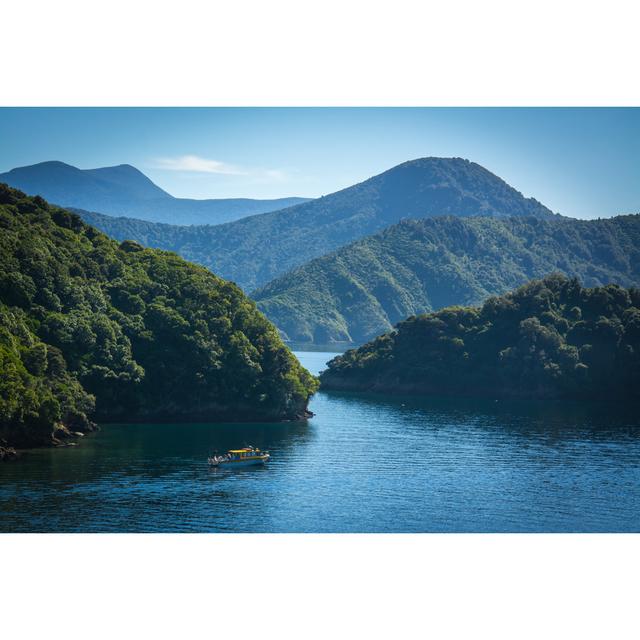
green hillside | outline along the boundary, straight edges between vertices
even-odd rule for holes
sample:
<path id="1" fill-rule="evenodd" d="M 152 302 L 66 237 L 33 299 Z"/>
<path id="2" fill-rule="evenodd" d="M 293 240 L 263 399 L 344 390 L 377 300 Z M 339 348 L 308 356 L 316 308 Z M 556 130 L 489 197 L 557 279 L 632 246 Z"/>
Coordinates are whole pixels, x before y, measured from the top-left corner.
<path id="1" fill-rule="evenodd" d="M 348 341 L 362 343 L 390 329 L 395 323 L 408 316 L 454 305 L 478 304 L 490 296 L 504 293 L 530 280 L 558 271 L 577 278 L 588 287 L 614 283 L 627 287 L 640 285 L 640 214 L 589 221 L 558 217 L 546 219 L 526 217 L 504 219 L 447 217 L 405 221 L 323 257 L 315 259 L 275 280 L 252 294 L 259 307 L 288 339 L 298 342 L 322 343 Z"/>
<path id="2" fill-rule="evenodd" d="M 412 317 L 398 324 L 395 330 L 331 361 L 328 368 L 321 376 L 321 388 L 383 392 L 526 397 L 530 398 L 575 397 L 637 400 L 640 386 L 640 290 L 611 285 L 591 289 L 582 287 L 577 280 L 556 275 L 527 284 L 506 296 L 489 298 L 481 307 L 452 307 L 431 314 Z"/>
<path id="3" fill-rule="evenodd" d="M 479 165 L 460 158 L 423 158 L 402 164 L 358 184 L 329 195 L 285 209 L 214 226 L 182 227 L 157 226 L 129 219 L 113 219 L 82 212 L 84 219 L 119 240 L 132 239 L 147 245 L 174 251 L 188 259 L 208 267 L 214 272 L 237 283 L 246 291 L 254 290 L 295 267 L 407 218 L 427 218 L 440 215 L 500 217 L 516 216 L 547 218 L 553 217 L 552 212 L 534 199 L 525 197 L 498 177 Z"/>
<path id="4" fill-rule="evenodd" d="M 281 342 L 275 329 L 235 285 L 221 279 L 204 268 L 190 264 L 176 255 L 143 247 L 129 240 L 120 244 L 82 222 L 76 214 L 48 205 L 44 200 L 0 185 L 0 432 L 0 439 L 21 446 L 51 442 L 70 431 L 89 430 L 91 417 L 103 421 L 170 420 L 266 420 L 291 419 L 304 415 L 309 395 L 316 389 L 316 382 Z"/>

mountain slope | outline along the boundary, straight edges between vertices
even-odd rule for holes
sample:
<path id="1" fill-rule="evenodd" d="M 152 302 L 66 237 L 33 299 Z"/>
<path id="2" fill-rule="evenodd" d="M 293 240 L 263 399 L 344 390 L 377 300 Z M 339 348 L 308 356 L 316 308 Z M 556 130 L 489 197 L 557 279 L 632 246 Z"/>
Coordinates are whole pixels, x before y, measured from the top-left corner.
<path id="1" fill-rule="evenodd" d="M 275 329 L 236 286 L 175 255 L 143 247 L 129 240 L 119 245 L 66 210 L 50 206 L 41 197 L 30 197 L 0 184 L 0 444 L 22 446 L 55 442 L 60 435 L 89 429 L 91 415 L 102 421 L 171 420 L 279 420 L 304 415 L 309 395 L 315 390 L 315 381 L 280 340 Z"/>
<path id="2" fill-rule="evenodd" d="M 590 289 L 581 287 L 577 281 L 555 275 L 540 281 L 534 281 L 507 295 L 487 300 L 482 307 L 452 307 L 435 313 L 410 318 L 398 324 L 395 330 L 332 360 L 321 376 L 321 387 L 327 389 L 360 390 L 388 393 L 479 395 L 491 397 L 508 396 L 535 398 L 568 397 L 639 400 L 637 393 L 640 382 L 640 289 L 623 289 L 616 285 Z"/>
<path id="3" fill-rule="evenodd" d="M 553 215 L 548 209 L 533 199 L 527 199 L 499 178 L 477 164 L 458 158 L 424 158 L 402 164 L 364 182 L 327 196 L 283 210 L 249 217 L 220 226 L 173 230 L 144 228 L 145 237 L 153 240 L 152 246 L 173 250 L 236 282 L 248 291 L 265 284 L 274 278 L 311 259 L 378 231 L 405 218 L 425 218 L 447 214 L 465 217 L 482 215 L 499 217 L 514 216 L 549 218 Z M 117 238 L 142 231 L 129 221 L 108 222 L 108 229 L 97 220 L 91 222 Z M 130 235 L 131 239 L 143 242 L 141 235 Z"/>
<path id="4" fill-rule="evenodd" d="M 62 204 L 93 202 L 101 206 L 113 201 L 173 199 L 170 195 L 156 185 L 139 171 L 130 165 L 122 165 L 95 169 L 83 170 L 59 161 L 49 161 L 30 166 L 15 168 L 8 172 L 0 175 L 0 182 L 4 182 L 29 194 L 42 196 Z"/>
<path id="5" fill-rule="evenodd" d="M 324 343 L 346 341 L 361 343 L 391 329 L 394 324 L 407 316 L 453 305 L 479 304 L 491 295 L 501 294 L 533 278 L 556 272 L 578 277 L 587 287 L 615 283 L 628 287 L 640 285 L 640 214 L 589 221 L 564 218 L 540 219 L 529 217 L 503 219 L 446 217 L 405 221 L 308 263 L 278 278 L 251 295 L 259 307 L 288 339 L 298 342 Z"/>
<path id="6" fill-rule="evenodd" d="M 151 221 L 181 224 L 218 224 L 248 216 L 285 208 L 309 200 L 304 198 L 285 198 L 269 200 L 235 199 L 212 199 L 202 200 L 175 198 L 155 184 L 135 167 L 128 165 L 82 170 L 57 160 L 14 169 L 0 175 L 0 181 L 31 195 L 39 195 L 50 201 L 62 206 L 99 211 L 108 215 L 121 216 L 125 215 Z"/>

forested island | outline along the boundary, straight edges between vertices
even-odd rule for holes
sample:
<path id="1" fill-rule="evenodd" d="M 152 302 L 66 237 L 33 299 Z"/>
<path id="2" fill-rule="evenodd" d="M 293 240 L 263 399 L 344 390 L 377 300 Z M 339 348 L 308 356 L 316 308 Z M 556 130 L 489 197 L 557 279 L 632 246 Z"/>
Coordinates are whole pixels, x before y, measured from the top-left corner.
<path id="1" fill-rule="evenodd" d="M 573 398 L 637 400 L 640 386 L 640 290 L 612 285 L 585 289 L 576 278 L 553 275 L 529 283 L 506 295 L 489 298 L 481 307 L 452 307 L 433 313 L 411 317 L 397 325 L 395 329 L 356 349 L 335 358 L 321 375 L 321 389 L 353 390 L 389 393 L 446 394 L 525 398 Z"/>
<path id="2" fill-rule="evenodd" d="M 92 430 L 93 421 L 289 420 L 306 416 L 309 396 L 316 390 L 317 382 L 282 343 L 275 328 L 237 286 L 171 253 L 145 248 L 133 241 L 116 242 L 82 221 L 77 215 L 0 184 L 0 431 L 0 448 L 58 444 L 74 434 Z"/>

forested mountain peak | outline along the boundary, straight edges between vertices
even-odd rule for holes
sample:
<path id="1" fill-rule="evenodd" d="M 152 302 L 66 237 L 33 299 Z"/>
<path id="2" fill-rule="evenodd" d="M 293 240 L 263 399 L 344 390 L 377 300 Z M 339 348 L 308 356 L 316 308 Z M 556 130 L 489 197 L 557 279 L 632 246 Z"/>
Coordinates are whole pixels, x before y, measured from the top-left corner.
<path id="1" fill-rule="evenodd" d="M 500 178 L 479 164 L 463 158 L 424 157 L 402 163 L 356 186 L 366 188 L 374 187 L 380 191 L 382 198 L 397 198 L 394 206 L 403 206 L 406 210 L 404 217 L 418 218 L 450 214 L 461 216 L 489 215 L 497 217 L 527 215 L 542 217 L 553 215 L 550 210 L 533 198 L 527 198 Z"/>

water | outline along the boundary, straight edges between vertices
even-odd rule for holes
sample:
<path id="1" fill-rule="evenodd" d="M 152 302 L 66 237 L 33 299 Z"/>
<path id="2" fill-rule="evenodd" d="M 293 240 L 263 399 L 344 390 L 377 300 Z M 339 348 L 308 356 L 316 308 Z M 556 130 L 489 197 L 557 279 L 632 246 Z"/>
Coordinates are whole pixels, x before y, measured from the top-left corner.
<path id="1" fill-rule="evenodd" d="M 78 447 L 33 451 L 17 462 L 0 465 L 0 531 L 56 531 L 295 532 L 581 532 L 585 531 L 640 532 L 640 419 L 634 411 L 573 404 L 517 404 L 491 401 L 378 397 L 364 394 L 319 393 L 310 404 L 316 416 L 306 423 L 233 425 L 195 424 L 169 425 L 109 425 L 82 440 Z M 230 449 L 248 442 L 271 452 L 274 460 L 267 466 L 230 471 L 209 469 L 205 461 L 208 451 Z M 304 365 L 317 373 L 333 353 L 297 353 Z"/>

